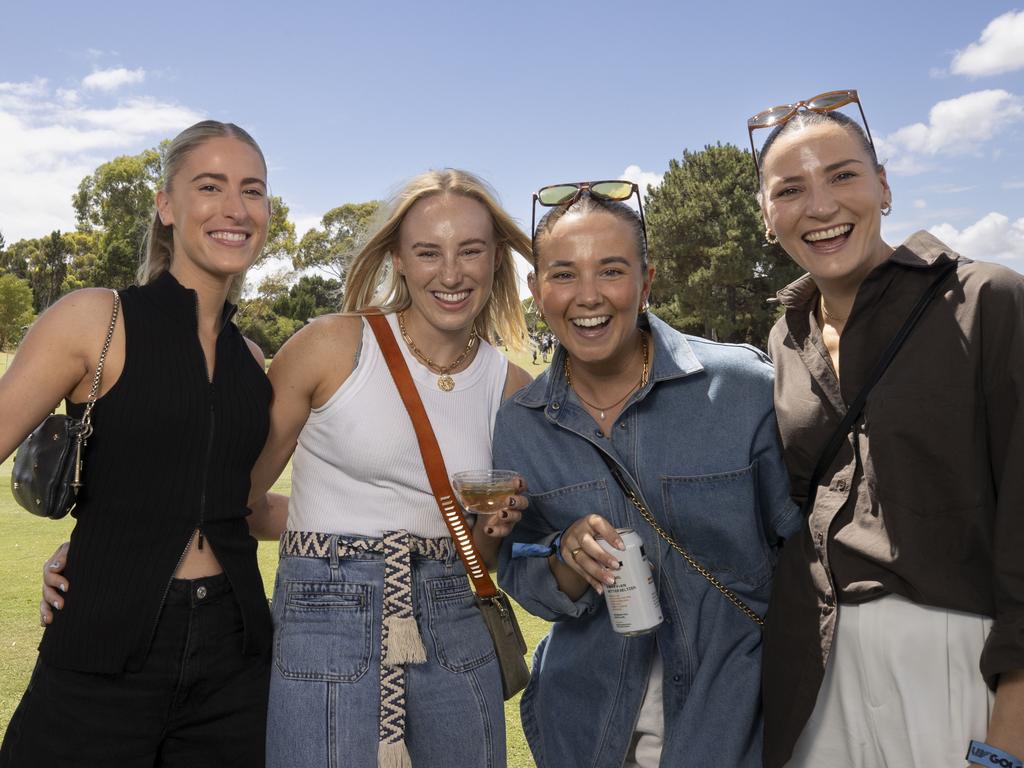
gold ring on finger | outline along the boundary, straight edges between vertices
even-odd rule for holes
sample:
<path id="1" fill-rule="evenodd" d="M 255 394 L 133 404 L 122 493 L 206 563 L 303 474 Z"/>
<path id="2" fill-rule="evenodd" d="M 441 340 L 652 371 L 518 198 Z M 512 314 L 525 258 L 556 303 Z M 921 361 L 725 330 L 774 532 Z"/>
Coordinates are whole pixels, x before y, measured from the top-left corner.
<path id="1" fill-rule="evenodd" d="M 582 551 L 583 547 L 578 547 L 570 550 L 570 555 L 574 563 L 577 559 L 578 554 Z"/>

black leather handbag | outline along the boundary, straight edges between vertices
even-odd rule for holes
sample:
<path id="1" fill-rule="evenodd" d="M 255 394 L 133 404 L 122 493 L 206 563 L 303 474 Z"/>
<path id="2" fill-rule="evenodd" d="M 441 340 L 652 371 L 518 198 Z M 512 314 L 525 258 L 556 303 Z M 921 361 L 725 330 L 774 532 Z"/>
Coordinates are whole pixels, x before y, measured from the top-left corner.
<path id="1" fill-rule="evenodd" d="M 54 519 L 64 518 L 75 505 L 82 478 L 83 450 L 92 431 L 91 413 L 95 403 L 105 360 L 119 313 L 120 299 L 117 291 L 112 291 L 114 298 L 112 316 L 100 356 L 88 400 L 81 420 L 61 414 L 52 414 L 23 441 L 16 453 L 11 479 L 13 495 L 18 504 L 33 514 Z"/>

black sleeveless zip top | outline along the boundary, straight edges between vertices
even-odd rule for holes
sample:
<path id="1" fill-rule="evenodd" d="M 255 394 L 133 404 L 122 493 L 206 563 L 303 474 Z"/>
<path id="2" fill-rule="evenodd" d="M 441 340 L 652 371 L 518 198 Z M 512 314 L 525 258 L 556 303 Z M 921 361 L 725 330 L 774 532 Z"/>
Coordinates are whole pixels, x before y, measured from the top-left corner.
<path id="1" fill-rule="evenodd" d="M 124 370 L 115 385 L 96 403 L 92 418 L 94 430 L 85 450 L 83 487 L 73 516 L 77 519 L 65 573 L 71 584 L 64 607 L 46 630 L 39 650 L 43 660 L 53 666 L 97 674 L 139 669 L 146 657 L 169 584 L 194 530 L 199 527 L 206 546 L 211 546 L 231 583 L 245 622 L 245 653 L 262 654 L 270 649 L 271 621 L 256 557 L 256 545 L 245 522 L 251 470 L 268 434 L 271 385 L 231 320 L 235 306 L 225 303 L 211 383 L 198 334 L 198 301 L 196 293 L 181 286 L 168 272 L 149 284 L 120 291 L 127 347 Z M 79 417 L 84 406 L 68 402 L 68 413 Z"/>

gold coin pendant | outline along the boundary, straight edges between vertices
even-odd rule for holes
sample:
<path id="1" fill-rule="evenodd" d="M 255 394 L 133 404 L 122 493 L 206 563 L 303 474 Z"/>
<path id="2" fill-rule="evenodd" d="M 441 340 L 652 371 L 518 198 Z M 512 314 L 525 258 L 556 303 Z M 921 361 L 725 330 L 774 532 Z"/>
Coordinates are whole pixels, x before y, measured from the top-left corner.
<path id="1" fill-rule="evenodd" d="M 453 390 L 455 386 L 454 378 L 447 374 L 438 376 L 437 383 L 439 389 L 445 392 L 449 392 Z"/>

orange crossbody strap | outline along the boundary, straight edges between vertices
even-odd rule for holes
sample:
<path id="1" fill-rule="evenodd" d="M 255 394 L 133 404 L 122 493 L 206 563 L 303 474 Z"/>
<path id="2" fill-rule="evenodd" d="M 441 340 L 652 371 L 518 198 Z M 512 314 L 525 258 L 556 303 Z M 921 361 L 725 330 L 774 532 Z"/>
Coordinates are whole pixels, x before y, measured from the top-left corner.
<path id="1" fill-rule="evenodd" d="M 364 315 L 376 338 L 402 400 L 411 418 L 432 492 L 472 583 L 474 591 L 479 597 L 492 597 L 498 593 L 475 543 L 457 502 L 436 437 L 406 362 L 388 322 L 379 310 L 366 310 Z"/>

